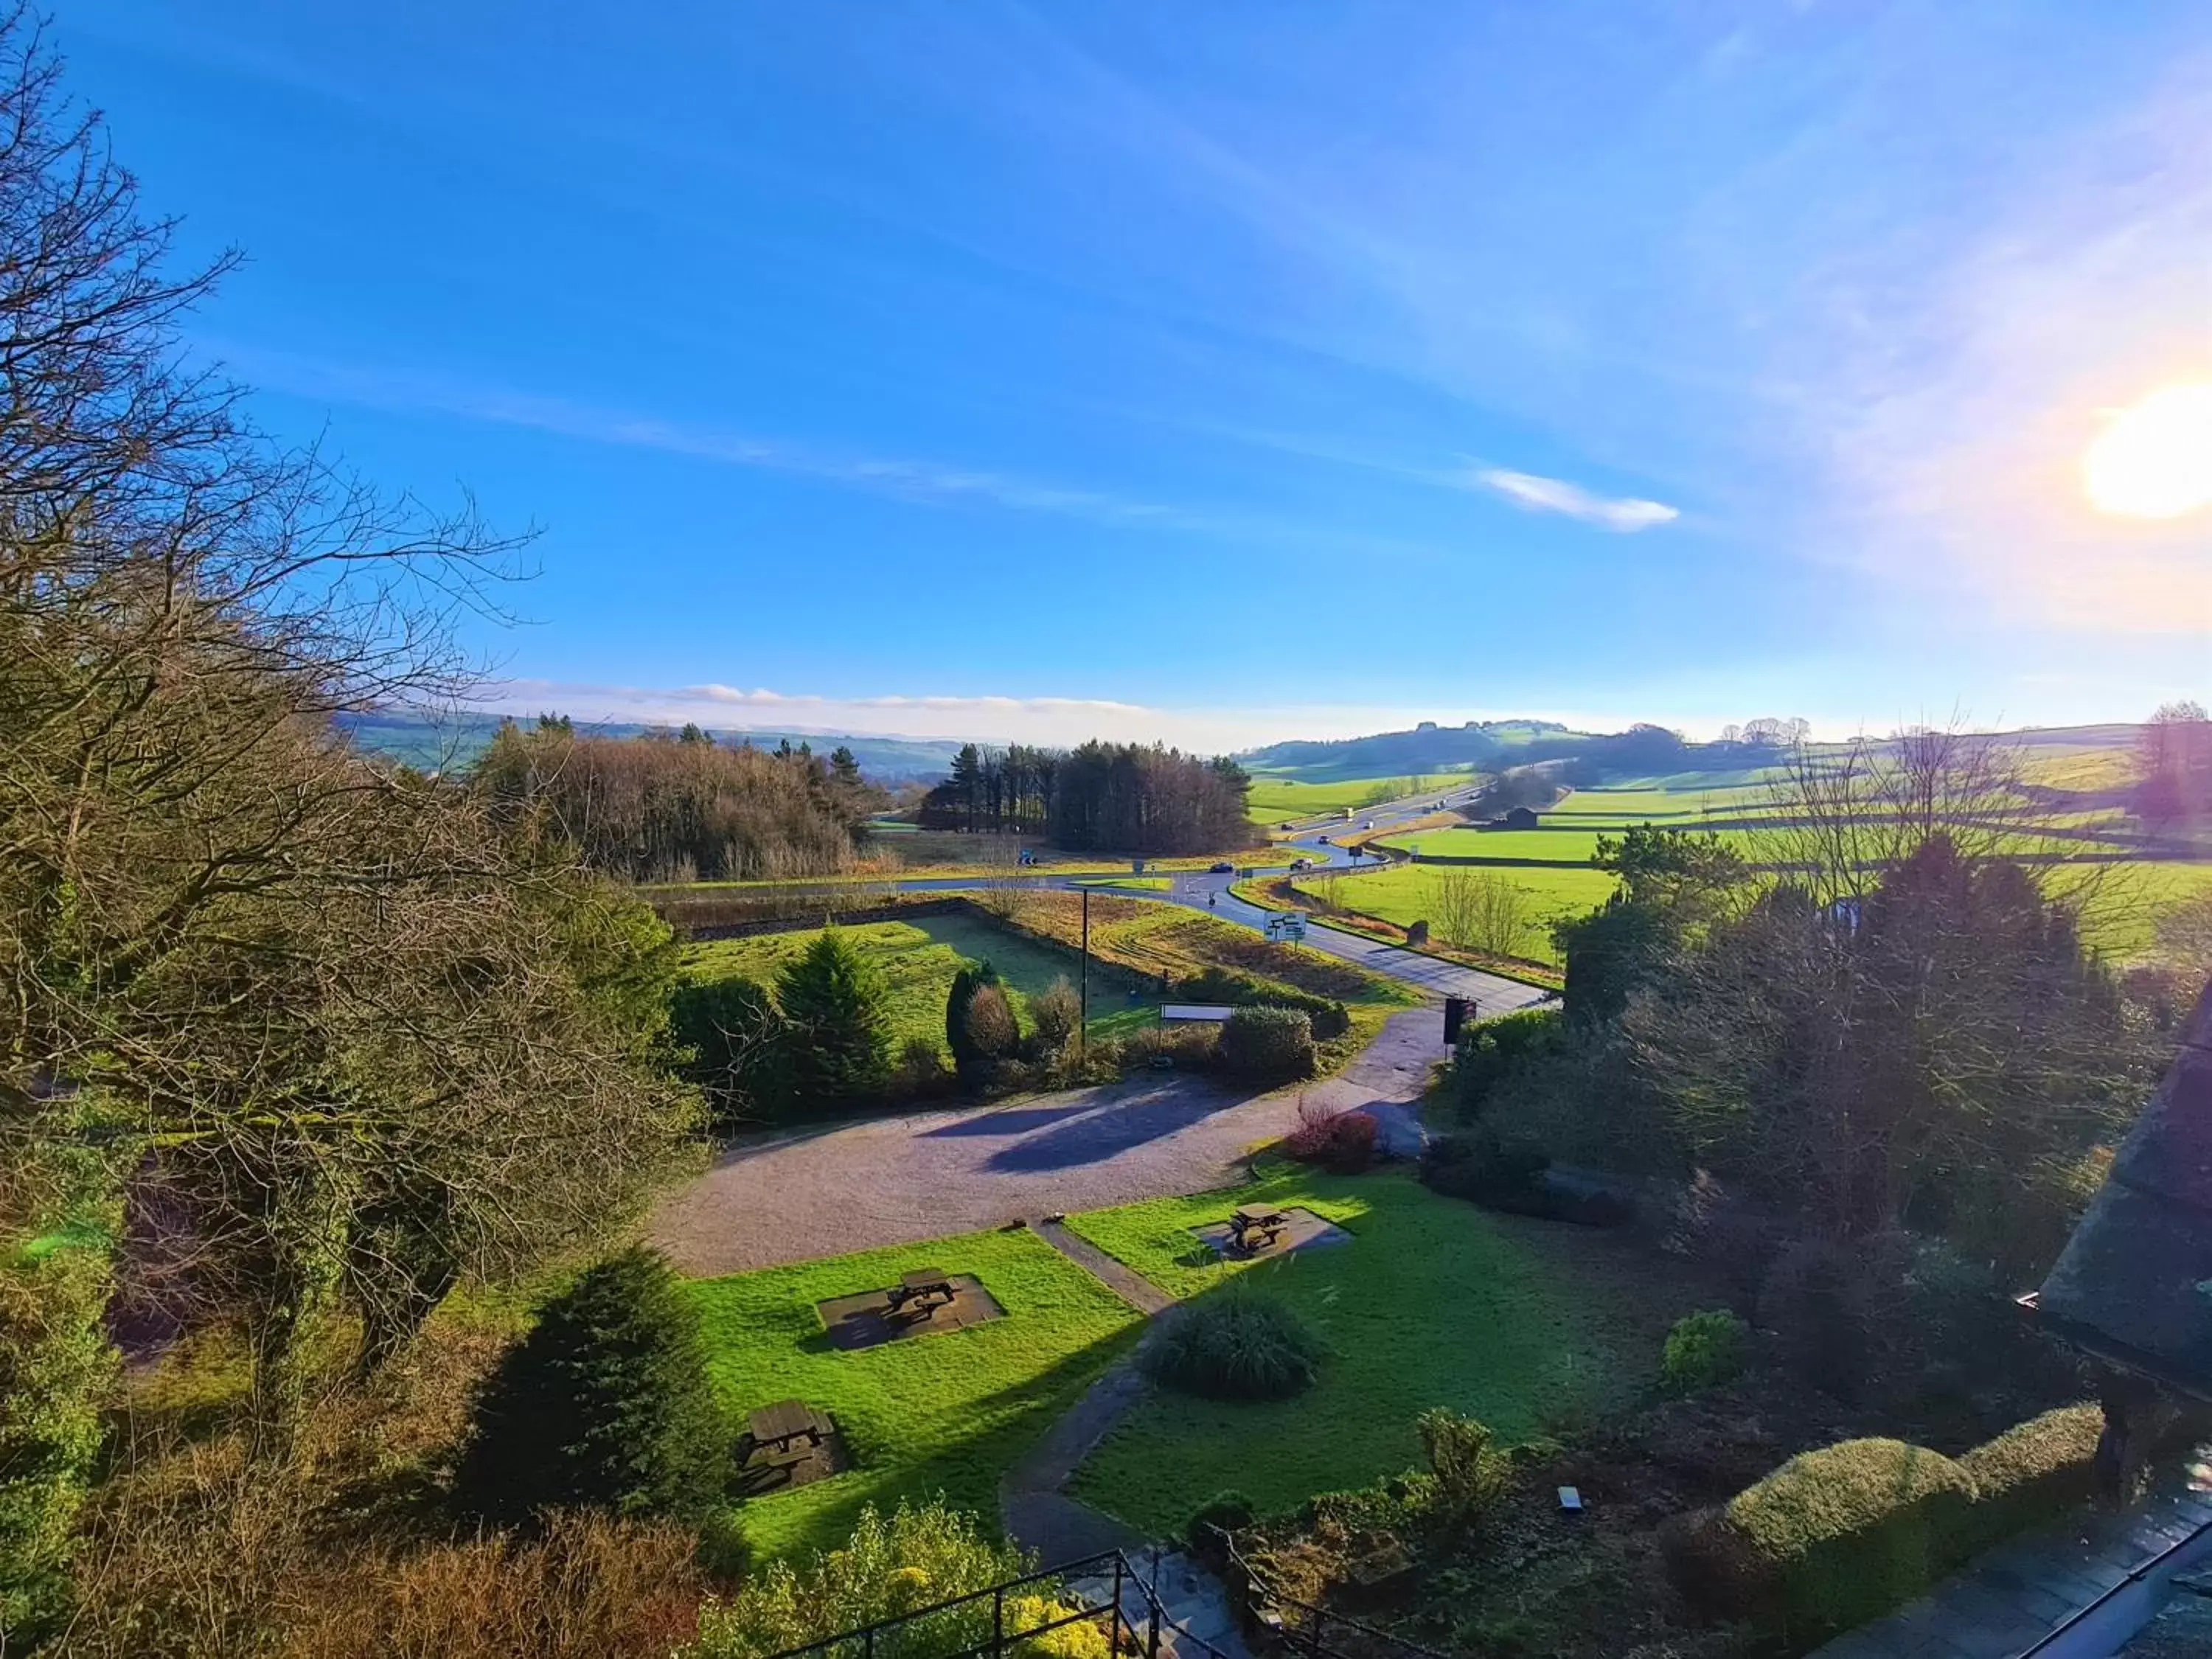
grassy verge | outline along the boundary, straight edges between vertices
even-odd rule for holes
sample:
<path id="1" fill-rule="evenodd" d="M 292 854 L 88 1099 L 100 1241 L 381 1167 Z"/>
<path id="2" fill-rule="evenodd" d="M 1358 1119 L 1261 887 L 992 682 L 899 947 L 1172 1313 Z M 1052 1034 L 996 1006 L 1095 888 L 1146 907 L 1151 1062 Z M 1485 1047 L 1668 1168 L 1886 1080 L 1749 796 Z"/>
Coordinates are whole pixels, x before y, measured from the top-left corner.
<path id="1" fill-rule="evenodd" d="M 1162 1392 L 1140 1404 L 1078 1470 L 1076 1494 L 1157 1536 L 1180 1526 L 1198 1506 L 1224 1488 L 1243 1491 L 1264 1510 L 1289 1508 L 1315 1492 L 1352 1486 L 1419 1462 L 1413 1417 L 1440 1403 L 1474 1414 L 1516 1441 L 1540 1432 L 1548 1407 L 1601 1408 L 1628 1398 L 1652 1378 L 1668 1321 L 1695 1303 L 1697 1291 L 1685 1284 L 1655 1290 L 1641 1268 L 1615 1276 L 1610 1263 L 1630 1255 L 1617 1241 L 1574 1230 L 1511 1221 L 1431 1194 L 1402 1174 L 1340 1179 L 1294 1170 L 1234 1191 L 1166 1200 L 1072 1218 L 1073 1230 L 1180 1297 L 1203 1295 L 1237 1274 L 1251 1273 L 1289 1299 L 1330 1345 L 1318 1383 L 1296 1400 L 1262 1403 L 1218 1403 Z M 1261 1265 L 1225 1264 L 1200 1253 L 1189 1228 L 1219 1220 L 1234 1204 L 1257 1198 L 1307 1206 L 1346 1227 L 1352 1240 Z"/>
<path id="2" fill-rule="evenodd" d="M 734 1413 L 793 1397 L 832 1413 L 855 1457 L 856 1467 L 827 1480 L 745 1504 L 739 1516 L 747 1540 L 762 1557 L 842 1541 L 864 1502 L 883 1507 L 943 1492 L 954 1504 L 995 1522 L 999 1479 L 1133 1340 L 1139 1317 L 1092 1277 L 1024 1231 L 975 1234 L 696 1283 L 717 1387 Z M 1006 1310 L 1006 1317 L 981 1326 L 846 1352 L 829 1347 L 815 1306 L 818 1301 L 894 1283 L 902 1273 L 925 1266 L 975 1275 Z"/>
<path id="3" fill-rule="evenodd" d="M 997 926 L 978 915 L 955 915 L 856 925 L 843 931 L 882 969 L 891 988 L 892 1048 L 916 1036 L 930 1040 L 944 1053 L 944 1012 L 952 980 L 962 966 L 988 958 L 1006 981 L 1018 1017 L 1027 1019 L 1027 1001 L 1062 976 L 1075 981 L 1080 963 L 1074 954 L 1046 939 Z M 818 935 L 818 929 L 694 943 L 684 949 L 684 972 L 696 981 L 741 977 L 771 985 L 784 963 L 802 954 Z M 1133 976 L 1094 968 L 1091 986 L 1094 1018 L 1086 1028 L 1094 1037 L 1108 1036 L 1151 1016 L 1150 1003 L 1127 1000 L 1143 990 Z"/>
<path id="4" fill-rule="evenodd" d="M 1248 799 L 1248 813 L 1255 823 L 1276 823 L 1350 809 L 1356 810 L 1396 799 L 1466 787 L 1473 775 L 1462 771 L 1382 778 L 1373 777 L 1310 781 L 1261 774 L 1254 777 Z"/>
<path id="5" fill-rule="evenodd" d="M 1406 927 L 1349 907 L 1324 912 L 1321 908 L 1325 902 L 1297 886 L 1294 878 L 1277 877 L 1236 883 L 1231 894 L 1267 909 L 1308 911 L 1311 924 L 1384 941 L 1419 954 L 1547 989 L 1563 988 L 1564 969 L 1553 963 L 1515 957 L 1502 957 L 1462 949 L 1445 941 L 1432 940 L 1425 945 L 1407 945 Z"/>
<path id="6" fill-rule="evenodd" d="M 1420 1001 L 1418 994 L 1400 983 L 1330 956 L 1267 941 L 1249 929 L 1176 906 L 1101 895 L 1091 899 L 1091 947 L 1095 959 L 1118 965 L 1152 979 L 1182 978 L 1213 966 L 1345 1003 L 1352 1021 L 1346 1034 L 1317 1045 L 1317 1060 L 1323 1074 L 1340 1068 L 1371 1041 L 1390 1013 Z M 1054 941 L 1072 945 L 1081 937 L 1080 895 L 1061 892 L 1021 894 L 1011 908 L 1011 924 Z"/>

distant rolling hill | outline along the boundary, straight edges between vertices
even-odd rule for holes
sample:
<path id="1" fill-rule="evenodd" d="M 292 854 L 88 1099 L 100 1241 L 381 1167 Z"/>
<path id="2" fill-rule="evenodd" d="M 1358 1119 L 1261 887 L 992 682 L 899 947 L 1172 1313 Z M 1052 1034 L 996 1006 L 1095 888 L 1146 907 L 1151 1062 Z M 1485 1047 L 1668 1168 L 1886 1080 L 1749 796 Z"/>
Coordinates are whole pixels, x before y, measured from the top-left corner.
<path id="1" fill-rule="evenodd" d="M 471 764 L 489 744 L 503 716 L 479 712 L 436 713 L 398 710 L 338 716 L 337 723 L 361 748 L 425 769 L 460 769 Z M 934 782 L 945 775 L 960 744 L 951 740 L 915 739 L 799 731 L 713 731 L 719 741 L 773 749 L 787 738 L 794 747 L 807 742 L 820 754 L 842 744 L 850 748 L 866 775 L 878 782 L 894 785 L 912 781 Z M 638 723 L 578 723 L 578 729 L 609 736 L 625 737 L 641 735 L 649 727 Z"/>

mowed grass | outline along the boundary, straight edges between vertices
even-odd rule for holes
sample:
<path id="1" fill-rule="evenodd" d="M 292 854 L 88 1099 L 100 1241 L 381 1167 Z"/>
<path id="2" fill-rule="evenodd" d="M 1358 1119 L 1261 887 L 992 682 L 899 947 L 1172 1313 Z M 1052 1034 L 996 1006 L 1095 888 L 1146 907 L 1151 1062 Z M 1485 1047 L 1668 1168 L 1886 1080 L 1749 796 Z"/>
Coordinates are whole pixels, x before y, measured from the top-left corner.
<path id="1" fill-rule="evenodd" d="M 890 1045 L 893 1052 L 914 1037 L 929 1040 L 945 1054 L 944 1011 L 952 981 L 961 968 L 988 958 L 1006 983 L 1018 1018 L 1029 1024 L 1027 1003 L 1061 977 L 1075 980 L 1080 962 L 1073 952 L 969 916 L 933 915 L 908 922 L 866 923 L 841 930 L 881 969 L 890 988 Z M 785 964 L 803 954 L 820 934 L 817 928 L 704 942 L 687 946 L 683 964 L 687 977 L 702 981 L 738 976 L 771 986 Z M 1104 1008 L 1135 987 L 1133 980 L 1093 966 L 1093 1010 Z M 1095 1018 L 1088 1029 L 1098 1035 L 1128 1019 L 1127 1009 Z"/>
<path id="2" fill-rule="evenodd" d="M 1028 1232 L 994 1231 L 700 1282 L 691 1286 L 702 1314 L 714 1384 L 733 1414 L 794 1397 L 835 1416 L 857 1466 L 826 1481 L 744 1503 L 738 1514 L 746 1540 L 763 1559 L 843 1541 L 864 1503 L 887 1510 L 901 1500 L 943 1494 L 995 1527 L 998 1480 L 1132 1341 L 1139 1317 L 1091 1275 Z M 890 1285 L 904 1273 L 927 1266 L 975 1276 L 1005 1310 L 1006 1317 L 970 1328 L 914 1337 L 853 1352 L 830 1348 L 815 1305 L 822 1300 Z"/>
<path id="3" fill-rule="evenodd" d="M 1632 1254 L 1620 1241 L 1550 1224 L 1519 1222 L 1432 1194 L 1404 1174 L 1339 1179 L 1297 1170 L 1242 1188 L 1072 1217 L 1071 1228 L 1182 1297 L 1206 1295 L 1241 1274 L 1281 1293 L 1323 1337 L 1329 1349 L 1315 1388 L 1283 1402 L 1214 1402 L 1161 1391 L 1145 1400 L 1079 1468 L 1074 1493 L 1156 1537 L 1177 1530 L 1197 1508 L 1224 1489 L 1244 1492 L 1263 1511 L 1289 1508 L 1316 1492 L 1356 1486 L 1420 1462 L 1415 1415 L 1440 1404 L 1477 1416 L 1511 1442 L 1534 1437 L 1547 1406 L 1601 1408 L 1626 1398 L 1654 1376 L 1667 1323 L 1698 1304 L 1698 1294 L 1652 1261 L 1620 1277 Z M 1259 1265 L 1222 1263 L 1201 1250 L 1189 1228 L 1219 1221 L 1235 1204 L 1255 1199 L 1306 1206 L 1346 1227 L 1352 1239 Z"/>
<path id="4" fill-rule="evenodd" d="M 1463 772 L 1307 781 L 1277 775 L 1255 775 L 1248 800 L 1248 814 L 1255 823 L 1271 823 L 1360 807 L 1396 796 L 1465 787 L 1471 781 L 1472 774 Z"/>
<path id="5" fill-rule="evenodd" d="M 1604 902 L 1614 890 L 1615 878 L 1608 872 L 1586 866 L 1499 866 L 1490 871 L 1526 895 L 1528 925 L 1517 953 L 1528 960 L 1559 966 L 1563 959 L 1550 939 L 1550 922 L 1561 917 L 1579 915 Z M 1403 927 L 1422 919 L 1434 923 L 1438 914 L 1436 887 L 1448 866 L 1401 865 L 1371 873 L 1339 878 L 1332 887 L 1325 881 L 1302 878 L 1299 887 L 1334 894 L 1336 902 Z"/>

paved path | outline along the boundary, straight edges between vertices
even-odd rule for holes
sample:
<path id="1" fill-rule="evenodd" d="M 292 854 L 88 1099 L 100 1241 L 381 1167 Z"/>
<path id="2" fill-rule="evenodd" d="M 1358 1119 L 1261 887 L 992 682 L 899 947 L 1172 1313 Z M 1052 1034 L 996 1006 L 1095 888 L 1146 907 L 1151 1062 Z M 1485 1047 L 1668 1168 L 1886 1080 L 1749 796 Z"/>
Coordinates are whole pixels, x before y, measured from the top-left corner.
<path id="1" fill-rule="evenodd" d="M 1395 1014 L 1376 1040 L 1340 1077 L 1257 1095 L 1194 1075 L 1145 1073 L 1114 1085 L 1037 1096 L 999 1105 L 880 1117 L 758 1137 L 733 1146 L 708 1172 L 661 1206 L 648 1237 L 687 1274 L 719 1275 L 1231 1185 L 1243 1178 L 1245 1153 L 1296 1127 L 1301 1093 L 1340 1106 L 1413 1102 L 1420 1094 L 1430 1061 L 1443 1059 L 1441 1013 L 1427 1006 Z"/>
<path id="2" fill-rule="evenodd" d="M 2010 1659 L 2033 1652 L 2039 1659 L 2107 1659 L 2163 1603 L 2173 1576 L 2212 1557 L 2212 1485 L 2200 1464 L 2127 1512 L 2082 1514 L 2062 1528 L 2009 1541 L 1894 1614 L 1861 1627 L 1819 1649 L 1812 1659 Z"/>
<path id="3" fill-rule="evenodd" d="M 1149 1316 L 1159 1313 L 1175 1304 L 1175 1298 L 1136 1272 L 1070 1230 L 1062 1221 L 1031 1221 L 1030 1230 L 1056 1250 L 1087 1270 L 1129 1305 Z"/>

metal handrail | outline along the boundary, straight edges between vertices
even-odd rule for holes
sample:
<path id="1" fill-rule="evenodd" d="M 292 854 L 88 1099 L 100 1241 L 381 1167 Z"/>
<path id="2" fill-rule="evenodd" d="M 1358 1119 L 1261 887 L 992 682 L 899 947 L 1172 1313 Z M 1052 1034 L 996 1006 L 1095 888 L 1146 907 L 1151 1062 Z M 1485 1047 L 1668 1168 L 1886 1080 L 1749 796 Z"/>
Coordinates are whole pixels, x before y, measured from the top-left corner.
<path id="1" fill-rule="evenodd" d="M 1308 1622 L 1303 1629 L 1294 1630 L 1286 1624 L 1282 1630 L 1285 1641 L 1294 1647 L 1301 1646 L 1315 1659 L 1337 1659 L 1333 1650 L 1321 1644 L 1321 1632 L 1331 1626 L 1421 1659 L 1450 1659 L 1440 1651 L 1361 1621 L 1346 1614 L 1319 1607 L 1279 1590 L 1237 1547 L 1232 1532 L 1208 1521 L 1203 1523 L 1219 1536 L 1225 1556 L 1247 1585 L 1258 1587 L 1272 1603 L 1306 1615 Z"/>
<path id="2" fill-rule="evenodd" d="M 1157 1591 L 1158 1550 L 1153 1552 L 1152 1580 L 1147 1580 L 1121 1550 L 1117 1549 L 1044 1568 L 856 1629 L 840 1632 L 770 1656 L 770 1659 L 794 1659 L 833 1654 L 856 1644 L 862 1659 L 875 1659 L 878 1640 L 955 1609 L 988 1601 L 992 1610 L 992 1635 L 967 1647 L 932 1654 L 932 1659 L 1002 1659 L 1010 1646 L 1070 1625 L 1108 1615 L 1109 1651 L 1120 1655 L 1125 1632 L 1132 1646 L 1140 1644 L 1146 1659 L 1158 1659 L 1164 1627 L 1172 1634 L 1179 1653 L 1194 1647 L 1203 1650 L 1205 1659 L 1230 1659 L 1223 1650 L 1178 1625 L 1166 1614 Z M 1109 1576 L 1113 1582 L 1108 1607 L 1079 1606 L 1058 1618 L 1010 1632 L 1004 1626 L 1007 1594 L 1030 1585 L 1051 1583 L 1056 1594 L 1065 1588 L 1058 1582 L 1071 1577 Z M 1139 1592 L 1146 1610 L 1142 1631 L 1122 1606 L 1125 1592 L 1133 1586 Z"/>

